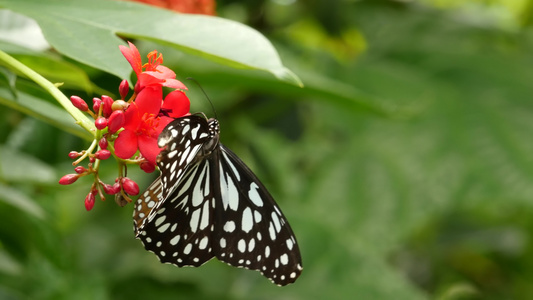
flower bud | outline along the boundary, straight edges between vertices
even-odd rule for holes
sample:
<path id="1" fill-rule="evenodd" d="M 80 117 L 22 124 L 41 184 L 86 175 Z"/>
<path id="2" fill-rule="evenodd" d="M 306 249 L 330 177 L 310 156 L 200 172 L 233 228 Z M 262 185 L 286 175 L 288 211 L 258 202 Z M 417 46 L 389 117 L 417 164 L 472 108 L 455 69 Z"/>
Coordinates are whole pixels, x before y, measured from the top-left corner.
<path id="1" fill-rule="evenodd" d="M 111 155 L 111 152 L 109 150 L 103 149 L 98 151 L 95 154 L 95 158 L 100 160 L 104 160 L 108 159 Z"/>
<path id="2" fill-rule="evenodd" d="M 75 151 L 72 151 L 68 154 L 69 158 L 74 159 L 75 159 L 83 154 L 80 153 Z"/>
<path id="3" fill-rule="evenodd" d="M 112 105 L 112 109 L 113 111 L 120 110 L 125 110 L 129 105 L 126 101 L 122 100 L 115 100 Z"/>
<path id="4" fill-rule="evenodd" d="M 85 167 L 81 166 L 76 166 L 78 167 L 74 167 L 76 168 L 74 169 L 77 174 L 81 174 L 85 172 L 86 171 L 88 170 Z"/>
<path id="5" fill-rule="evenodd" d="M 85 207 L 87 211 L 91 211 L 94 206 L 95 202 L 95 195 L 92 191 L 86 196 L 85 201 Z"/>
<path id="6" fill-rule="evenodd" d="M 73 105 L 77 108 L 82 111 L 88 111 L 88 106 L 86 102 L 81 98 L 78 96 L 71 96 L 70 99 Z"/>
<path id="7" fill-rule="evenodd" d="M 140 81 L 137 81 L 134 87 L 134 93 L 139 94 L 143 87 L 141 86 Z"/>
<path id="8" fill-rule="evenodd" d="M 106 138 L 104 137 L 102 137 L 99 142 L 99 147 L 102 149 L 107 149 L 108 147 L 108 142 Z"/>
<path id="9" fill-rule="evenodd" d="M 119 130 L 119 129 L 123 127 L 125 120 L 124 111 L 120 110 L 115 110 L 111 115 L 109 118 L 108 125 L 108 132 L 112 134 Z"/>
<path id="10" fill-rule="evenodd" d="M 119 191 L 120 193 L 120 184 L 118 183 L 116 183 L 112 185 L 108 184 L 103 184 L 103 189 L 106 194 L 113 195 L 118 193 Z"/>
<path id="11" fill-rule="evenodd" d="M 125 192 L 130 195 L 137 195 L 139 192 L 139 188 L 136 182 L 135 182 L 127 177 L 122 179 L 122 186 Z"/>
<path id="12" fill-rule="evenodd" d="M 123 80 L 122 80 L 119 86 L 119 93 L 121 97 L 121 99 L 125 99 L 129 91 L 129 84 L 127 80 L 125 79 Z"/>
<path id="13" fill-rule="evenodd" d="M 64 175 L 59 181 L 59 184 L 64 185 L 69 185 L 75 182 L 79 177 L 79 175 L 77 174 L 66 174 L 68 175 Z"/>
<path id="14" fill-rule="evenodd" d="M 95 121 L 95 127 L 100 130 L 101 130 L 107 127 L 108 121 L 106 118 L 102 117 L 98 117 Z"/>
<path id="15" fill-rule="evenodd" d="M 107 118 L 110 116 L 113 111 L 112 108 L 113 102 L 114 102 L 112 98 L 108 96 L 104 95 L 102 95 L 101 100 L 102 98 L 103 108 L 103 116 Z"/>
<path id="16" fill-rule="evenodd" d="M 145 161 L 140 164 L 140 168 L 145 172 L 148 173 L 152 173 L 155 169 L 155 165 L 147 161 Z"/>
<path id="17" fill-rule="evenodd" d="M 97 97 L 93 98 L 93 109 L 94 113 L 98 114 L 99 112 L 99 111 L 102 101 L 100 98 L 95 98 Z"/>
<path id="18" fill-rule="evenodd" d="M 90 163 L 94 163 L 96 160 L 96 158 L 92 156 L 90 157 L 89 158 Z"/>

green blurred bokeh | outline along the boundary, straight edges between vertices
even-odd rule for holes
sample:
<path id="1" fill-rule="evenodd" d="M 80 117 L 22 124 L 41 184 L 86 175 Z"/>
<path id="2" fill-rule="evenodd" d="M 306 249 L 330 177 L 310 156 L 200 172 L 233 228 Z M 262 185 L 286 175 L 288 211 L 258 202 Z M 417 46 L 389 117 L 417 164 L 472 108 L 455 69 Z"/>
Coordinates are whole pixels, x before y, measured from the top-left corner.
<path id="1" fill-rule="evenodd" d="M 0 107 L 0 299 L 533 299 L 533 75 L 533 1 L 387 0 L 304 1 L 288 0 L 246 1 L 217 1 L 218 15 L 248 24 L 266 35 L 280 52 L 283 62 L 303 80 L 305 87 L 301 89 L 254 72 L 226 68 L 155 44 L 138 42 L 142 54 L 156 48 L 165 55 L 165 64 L 177 71 L 180 78 L 194 77 L 212 99 L 221 123 L 222 141 L 247 162 L 274 195 L 295 231 L 302 251 L 304 272 L 295 284 L 281 288 L 273 285 L 256 272 L 236 269 L 214 260 L 197 269 L 163 265 L 132 236 L 132 205 L 120 209 L 110 198 L 87 213 L 82 205 L 91 180 L 85 177 L 72 186 L 59 186 L 56 182 L 64 174 L 73 172 L 67 152 L 87 148 L 87 142 L 7 107 Z M 192 110 L 213 114 L 200 89 L 189 83 Z M 121 79 L 89 70 L 94 84 L 113 93 Z M 145 188 L 152 179 L 131 167 L 129 173 Z M 107 163 L 102 175 L 109 183 L 116 175 L 115 165 Z M 94 96 L 68 89 L 88 99 Z"/>

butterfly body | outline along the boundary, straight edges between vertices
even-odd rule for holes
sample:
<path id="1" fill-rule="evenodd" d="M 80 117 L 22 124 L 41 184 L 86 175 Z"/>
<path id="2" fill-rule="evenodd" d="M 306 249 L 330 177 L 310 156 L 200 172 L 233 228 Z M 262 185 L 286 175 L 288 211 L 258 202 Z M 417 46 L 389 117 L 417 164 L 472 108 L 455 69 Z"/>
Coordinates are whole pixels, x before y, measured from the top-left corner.
<path id="1" fill-rule="evenodd" d="M 162 262 L 174 264 L 178 266 L 199 266 L 214 257 L 233 266 L 246 268 L 258 271 L 278 285 L 285 285 L 294 282 L 302 270 L 301 258 L 295 237 L 286 219 L 268 191 L 248 167 L 230 150 L 219 142 L 219 125 L 216 119 L 207 120 L 196 114 L 174 120 L 168 125 L 159 136 L 158 145 L 163 148 L 157 159 L 161 174 L 140 197 L 136 203 L 134 213 L 134 229 L 137 238 L 141 239 L 146 249 L 155 253 Z"/>

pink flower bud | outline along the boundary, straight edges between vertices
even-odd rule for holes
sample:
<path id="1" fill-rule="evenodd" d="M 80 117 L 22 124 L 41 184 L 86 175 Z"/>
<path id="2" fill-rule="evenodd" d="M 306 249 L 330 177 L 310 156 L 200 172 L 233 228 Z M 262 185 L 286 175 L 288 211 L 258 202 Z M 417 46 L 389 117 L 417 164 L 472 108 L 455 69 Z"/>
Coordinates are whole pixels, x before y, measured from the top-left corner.
<path id="1" fill-rule="evenodd" d="M 122 186 L 125 192 L 130 195 L 137 195 L 139 192 L 139 188 L 136 182 L 128 178 L 123 178 L 122 181 Z"/>
<path id="2" fill-rule="evenodd" d="M 104 95 L 102 95 L 103 107 L 103 116 L 107 118 L 110 116 L 113 111 L 112 110 L 113 100 L 111 97 Z"/>
<path id="3" fill-rule="evenodd" d="M 125 99 L 129 91 L 129 84 L 127 80 L 125 79 L 123 80 L 122 80 L 119 86 L 119 93 L 121 97 L 121 99 Z"/>
<path id="4" fill-rule="evenodd" d="M 102 117 L 98 117 L 95 121 L 95 127 L 100 130 L 101 130 L 107 127 L 108 121 L 106 118 Z"/>
<path id="5" fill-rule="evenodd" d="M 69 158 L 74 159 L 75 159 L 80 156 L 82 155 L 82 154 L 75 151 L 72 151 L 68 154 Z"/>
<path id="6" fill-rule="evenodd" d="M 134 93 L 139 94 L 143 87 L 141 87 L 140 81 L 137 81 L 134 87 Z"/>
<path id="7" fill-rule="evenodd" d="M 86 171 L 88 170 L 85 167 L 81 166 L 76 166 L 78 167 L 74 167 L 76 168 L 74 169 L 77 174 L 81 174 L 85 172 Z"/>
<path id="8" fill-rule="evenodd" d="M 78 96 L 71 96 L 70 99 L 73 105 L 77 108 L 82 111 L 88 111 L 88 106 L 86 102 L 81 98 Z"/>
<path id="9" fill-rule="evenodd" d="M 121 110 L 115 110 L 111 115 L 109 118 L 108 125 L 108 132 L 112 134 L 119 130 L 119 129 L 123 127 L 125 120 L 124 112 Z"/>
<path id="10" fill-rule="evenodd" d="M 102 101 L 100 98 L 95 98 L 97 97 L 93 98 L 93 109 L 94 113 L 98 114 Z"/>
<path id="11" fill-rule="evenodd" d="M 103 188 L 105 193 L 111 195 L 118 194 L 116 193 L 120 192 L 120 184 L 118 183 L 116 183 L 112 185 L 108 184 L 103 184 Z"/>
<path id="12" fill-rule="evenodd" d="M 59 181 L 59 184 L 64 185 L 69 185 L 75 182 L 79 177 L 79 175 L 77 174 L 66 174 L 68 175 L 64 175 Z"/>
<path id="13" fill-rule="evenodd" d="M 108 142 L 106 138 L 104 137 L 102 137 L 99 142 L 99 147 L 102 149 L 107 149 L 108 147 Z"/>
<path id="14" fill-rule="evenodd" d="M 89 159 L 90 163 L 94 163 L 96 160 L 96 158 L 94 157 L 89 157 Z"/>
<path id="15" fill-rule="evenodd" d="M 155 165 L 147 161 L 145 161 L 140 164 L 140 168 L 145 172 L 148 173 L 152 173 L 155 169 Z"/>
<path id="16" fill-rule="evenodd" d="M 104 160 L 108 159 L 111 155 L 111 152 L 109 150 L 103 149 L 98 151 L 95 154 L 95 158 L 100 160 Z"/>
<path id="17" fill-rule="evenodd" d="M 95 195 L 92 191 L 86 196 L 85 201 L 85 207 L 87 211 L 91 211 L 94 206 L 95 202 Z"/>

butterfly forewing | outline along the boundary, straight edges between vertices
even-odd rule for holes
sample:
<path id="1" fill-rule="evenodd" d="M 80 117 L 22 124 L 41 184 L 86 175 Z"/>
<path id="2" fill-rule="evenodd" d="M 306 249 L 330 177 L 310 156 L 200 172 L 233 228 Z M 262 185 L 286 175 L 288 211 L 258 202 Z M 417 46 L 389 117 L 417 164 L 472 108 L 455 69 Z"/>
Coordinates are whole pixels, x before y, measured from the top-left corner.
<path id="1" fill-rule="evenodd" d="M 138 236 L 142 241 L 146 249 L 155 253 L 162 262 L 172 263 L 181 266 L 199 266 L 215 256 L 220 260 L 234 266 L 257 270 L 278 285 L 284 285 L 294 282 L 302 270 L 301 258 L 296 240 L 290 226 L 270 194 L 256 176 L 234 153 L 218 142 L 218 123 L 215 119 L 209 122 L 200 117 L 192 115 L 173 121 L 161 134 L 159 141 L 167 147 L 158 155 L 158 165 L 161 170 L 161 177 L 156 180 L 141 197 L 137 203 L 134 219 Z"/>
<path id="2" fill-rule="evenodd" d="M 171 122 L 160 134 L 158 140 L 158 147 L 165 147 L 158 156 L 157 163 L 161 173 L 163 188 L 163 192 L 162 196 L 164 200 L 176 189 L 186 167 L 190 165 L 205 142 L 209 141 L 209 127 L 205 120 L 197 116 L 191 116 L 177 119 Z"/>
<path id="3" fill-rule="evenodd" d="M 198 117 L 194 118 L 187 117 L 176 119 L 166 126 L 159 136 L 158 141 L 158 146 L 164 148 L 158 156 L 157 161 L 158 166 L 161 172 L 161 176 L 142 194 L 136 203 L 136 207 L 134 211 L 134 225 L 137 235 L 139 230 L 147 223 L 153 219 L 160 206 L 177 187 L 186 168 L 191 165 L 204 143 L 209 140 L 209 129 L 207 124 L 204 119 Z"/>

